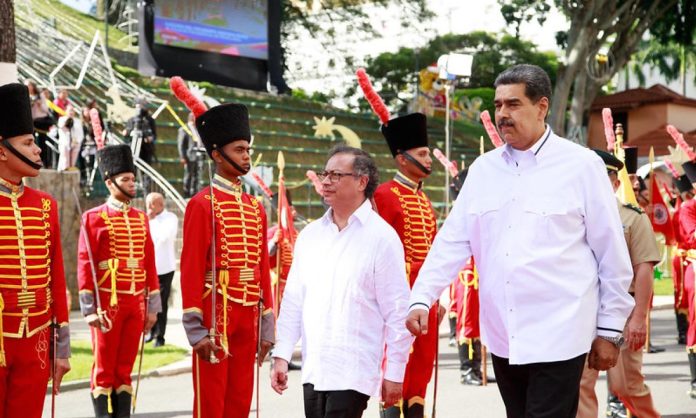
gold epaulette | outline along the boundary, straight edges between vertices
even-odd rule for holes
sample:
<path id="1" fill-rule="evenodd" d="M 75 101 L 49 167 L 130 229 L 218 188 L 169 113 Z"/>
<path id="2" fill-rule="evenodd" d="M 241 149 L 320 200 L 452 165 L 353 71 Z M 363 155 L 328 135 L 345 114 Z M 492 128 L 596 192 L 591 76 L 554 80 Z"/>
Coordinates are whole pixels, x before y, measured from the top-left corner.
<path id="1" fill-rule="evenodd" d="M 643 214 L 644 212 L 641 208 L 631 203 L 624 203 L 623 206 L 636 212 L 639 214 Z"/>

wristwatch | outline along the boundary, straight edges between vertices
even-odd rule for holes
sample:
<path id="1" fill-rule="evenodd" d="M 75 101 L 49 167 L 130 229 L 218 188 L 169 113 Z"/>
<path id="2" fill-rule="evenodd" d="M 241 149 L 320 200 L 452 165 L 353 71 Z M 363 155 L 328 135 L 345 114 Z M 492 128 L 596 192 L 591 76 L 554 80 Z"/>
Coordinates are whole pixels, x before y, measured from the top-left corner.
<path id="1" fill-rule="evenodd" d="M 624 343 L 624 338 L 622 334 L 618 334 L 617 336 L 611 337 L 599 335 L 597 336 L 600 338 L 610 342 L 616 346 L 617 348 L 621 348 L 621 347 Z"/>

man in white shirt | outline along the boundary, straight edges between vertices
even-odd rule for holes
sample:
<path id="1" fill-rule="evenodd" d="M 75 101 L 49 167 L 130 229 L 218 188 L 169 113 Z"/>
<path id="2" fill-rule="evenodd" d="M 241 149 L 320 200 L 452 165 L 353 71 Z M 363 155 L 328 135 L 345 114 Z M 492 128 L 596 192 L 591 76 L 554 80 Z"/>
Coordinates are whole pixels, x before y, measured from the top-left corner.
<path id="1" fill-rule="evenodd" d="M 280 310 L 271 380 L 272 388 L 281 394 L 287 387 L 288 363 L 298 340 L 302 337 L 302 381 L 304 389 L 305 416 L 309 418 L 360 418 L 370 396 L 380 395 L 385 406 L 389 407 L 400 399 L 404 374 L 412 338 L 403 326 L 407 313 L 409 293 L 403 248 L 397 234 L 372 208 L 370 200 L 378 184 L 377 168 L 371 157 L 362 150 L 340 145 L 331 151 L 324 172 L 319 174 L 322 184 L 324 200 L 330 208 L 323 217 L 309 224 L 298 236 L 293 260 Z M 386 350 L 387 364 L 382 378 L 381 365 Z"/>
<path id="2" fill-rule="evenodd" d="M 480 157 L 471 166 L 459 197 L 436 239 L 412 290 L 407 328 L 415 335 L 438 331 L 427 329 L 428 309 L 471 255 L 475 257 L 479 273 L 480 313 L 482 340 L 491 352 L 498 385 L 509 417 L 542 418 L 575 418 L 578 403 L 580 379 L 586 355 L 590 368 L 605 370 L 616 364 L 624 326 L 633 306 L 633 301 L 627 291 L 632 278 L 632 269 L 614 196 L 606 177 L 606 169 L 601 159 L 593 152 L 555 135 L 545 123 L 551 95 L 551 85 L 548 75 L 538 66 L 517 65 L 501 73 L 495 81 L 496 124 L 507 144 Z"/>
<path id="3" fill-rule="evenodd" d="M 165 335 L 167 319 L 168 303 L 171 290 L 172 281 L 176 268 L 175 244 L 178 228 L 178 220 L 175 214 L 166 210 L 164 196 L 153 192 L 146 196 L 147 213 L 149 220 L 150 230 L 154 245 L 156 266 L 161 290 L 162 310 L 157 316 L 157 320 L 147 340 L 155 340 L 154 347 L 165 345 Z"/>

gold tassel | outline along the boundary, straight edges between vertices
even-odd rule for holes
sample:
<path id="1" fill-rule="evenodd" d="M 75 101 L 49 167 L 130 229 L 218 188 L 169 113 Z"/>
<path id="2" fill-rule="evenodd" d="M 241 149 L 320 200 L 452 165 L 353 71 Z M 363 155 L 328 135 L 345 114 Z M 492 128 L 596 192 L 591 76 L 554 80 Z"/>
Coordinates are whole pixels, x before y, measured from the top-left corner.
<path id="1" fill-rule="evenodd" d="M 223 326 L 221 344 L 223 349 L 226 354 L 228 353 L 228 342 L 226 330 L 227 326 L 227 308 L 228 298 L 229 272 L 228 270 L 221 270 L 219 276 L 219 282 L 221 286 L 222 293 L 223 299 Z"/>
<path id="2" fill-rule="evenodd" d="M 111 289 L 110 302 L 110 306 L 114 306 L 117 305 L 117 298 L 116 281 L 117 277 L 118 259 L 108 259 L 108 266 L 111 278 Z"/>
<path id="3" fill-rule="evenodd" d="M 111 395 L 110 392 L 107 396 L 107 411 L 110 415 L 113 414 L 113 410 L 112 403 Z"/>
<path id="4" fill-rule="evenodd" d="M 473 339 L 469 339 L 468 346 L 468 352 L 469 360 L 473 360 L 474 353 L 473 344 Z"/>
<path id="5" fill-rule="evenodd" d="M 6 361 L 6 357 L 4 347 L 3 324 L 3 319 L 2 315 L 5 306 L 4 301 L 1 293 L 0 296 L 0 367 L 7 367 Z"/>

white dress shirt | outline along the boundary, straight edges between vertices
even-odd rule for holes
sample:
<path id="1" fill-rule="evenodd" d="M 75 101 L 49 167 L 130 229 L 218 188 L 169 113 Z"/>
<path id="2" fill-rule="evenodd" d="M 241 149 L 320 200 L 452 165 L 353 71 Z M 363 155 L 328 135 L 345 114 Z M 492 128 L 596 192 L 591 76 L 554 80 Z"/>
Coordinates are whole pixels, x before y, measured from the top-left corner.
<path id="1" fill-rule="evenodd" d="M 386 344 L 387 365 L 383 378 L 395 382 L 402 382 L 412 339 L 404 325 L 407 314 L 409 291 L 402 245 L 397 234 L 371 207 L 367 199 L 351 216 L 346 227 L 340 232 L 332 219 L 332 210 L 303 229 L 297 238 L 293 261 L 284 293 L 277 328 L 277 341 L 273 355 L 289 361 L 296 343 L 302 337 L 302 383 L 311 383 L 317 391 L 354 390 L 370 396 L 378 396 L 381 385 L 381 366 Z"/>
<path id="2" fill-rule="evenodd" d="M 633 306 L 633 300 L 627 292 L 632 279 L 632 268 L 614 195 L 603 162 L 594 152 L 555 135 L 548 129 L 529 151 L 517 151 L 506 145 L 481 156 L 471 166 L 466 180 L 452 211 L 437 236 L 412 290 L 410 309 L 427 309 L 450 283 L 470 255 L 474 256 L 480 279 L 480 316 L 482 340 L 494 355 L 508 359 L 512 365 L 567 360 L 588 352 L 596 334 L 614 336 L 621 332 Z"/>
<path id="3" fill-rule="evenodd" d="M 176 270 L 175 242 L 178 229 L 178 219 L 175 214 L 164 209 L 161 213 L 149 221 L 151 234 L 154 246 L 156 267 L 159 276 Z"/>

